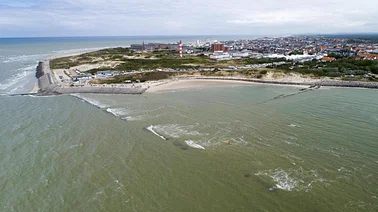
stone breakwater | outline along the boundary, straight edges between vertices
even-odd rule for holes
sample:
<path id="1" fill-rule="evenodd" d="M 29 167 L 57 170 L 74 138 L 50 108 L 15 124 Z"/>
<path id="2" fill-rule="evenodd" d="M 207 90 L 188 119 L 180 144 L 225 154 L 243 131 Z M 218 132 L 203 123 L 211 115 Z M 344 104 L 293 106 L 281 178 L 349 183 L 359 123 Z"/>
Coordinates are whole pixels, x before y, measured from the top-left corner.
<path id="1" fill-rule="evenodd" d="M 39 62 L 37 67 L 36 70 L 36 78 L 38 79 L 44 75 L 43 68 L 42 69 L 43 63 L 44 62 Z"/>
<path id="2" fill-rule="evenodd" d="M 39 93 L 48 91 L 53 85 L 53 83 L 51 79 L 51 73 L 48 66 L 48 63 L 44 62 L 39 62 L 37 67 L 36 70 L 36 78 L 38 79 Z"/>
<path id="3" fill-rule="evenodd" d="M 190 79 L 202 79 L 207 80 L 205 79 L 214 80 L 230 80 L 241 81 L 258 83 L 267 84 L 289 85 L 293 85 L 314 86 L 321 86 L 340 87 L 350 87 L 361 88 L 378 89 L 378 82 L 370 82 L 348 81 L 325 81 L 303 82 L 288 82 L 284 81 L 262 80 L 255 79 L 241 78 L 236 78 L 216 77 L 195 77 Z"/>
<path id="4" fill-rule="evenodd" d="M 36 77 L 38 80 L 38 84 L 39 88 L 38 95 L 58 95 L 62 94 L 83 93 L 87 93 L 108 94 L 141 94 L 145 92 L 148 88 L 140 86 L 132 87 L 63 87 L 58 84 L 54 79 L 54 77 L 49 65 L 49 59 L 38 63 L 36 70 Z"/>
<path id="5" fill-rule="evenodd" d="M 54 94 L 63 94 L 82 93 L 88 93 L 107 94 L 140 94 L 144 93 L 147 89 L 148 88 L 141 88 L 143 87 L 137 88 L 120 88 L 100 87 L 74 87 L 66 88 L 56 87 L 50 90 Z"/>

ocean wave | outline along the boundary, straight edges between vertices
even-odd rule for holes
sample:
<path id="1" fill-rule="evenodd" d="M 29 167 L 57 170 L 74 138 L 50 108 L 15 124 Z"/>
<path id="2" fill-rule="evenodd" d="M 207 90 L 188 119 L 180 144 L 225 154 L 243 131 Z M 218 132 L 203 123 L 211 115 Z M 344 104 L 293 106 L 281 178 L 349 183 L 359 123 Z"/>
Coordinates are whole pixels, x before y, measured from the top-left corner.
<path id="1" fill-rule="evenodd" d="M 136 121 L 141 120 L 144 118 L 142 116 L 138 116 L 134 117 L 130 116 L 125 116 L 127 117 L 123 117 L 122 120 L 129 121 Z"/>
<path id="2" fill-rule="evenodd" d="M 17 72 L 22 71 L 35 71 L 36 69 L 36 65 L 28 65 L 28 66 L 17 69 Z"/>
<path id="3" fill-rule="evenodd" d="M 152 125 L 146 128 L 146 129 L 150 131 L 151 132 L 164 140 L 166 140 L 168 139 L 163 136 L 159 134 L 154 130 L 154 126 Z"/>
<path id="4" fill-rule="evenodd" d="M 97 100 L 82 96 L 83 95 L 77 94 L 70 94 L 70 95 L 82 100 L 85 101 L 85 102 L 90 104 L 101 109 L 103 109 L 109 107 L 109 106 L 98 101 Z"/>
<path id="5" fill-rule="evenodd" d="M 277 168 L 279 169 L 264 171 L 266 172 L 259 172 L 255 174 L 257 176 L 264 175 L 269 177 L 273 179 L 273 180 L 276 184 L 274 188 L 280 189 L 282 190 L 291 191 L 297 186 L 298 182 L 299 181 L 289 176 L 289 173 L 280 168 Z"/>
<path id="6" fill-rule="evenodd" d="M 39 95 L 35 95 L 29 94 L 31 95 L 26 95 L 26 97 L 37 98 L 54 98 L 57 96 L 53 95 L 45 95 L 47 96 Z"/>
<path id="7" fill-rule="evenodd" d="M 23 81 L 29 76 L 30 76 L 34 74 L 34 71 L 23 71 L 15 74 L 11 77 L 7 79 L 6 79 L 1 83 L 0 84 L 0 90 L 5 90 L 14 86 L 19 83 Z"/>
<path id="8" fill-rule="evenodd" d="M 2 63 L 13 63 L 20 62 L 31 61 L 35 61 L 39 60 L 44 59 L 49 56 L 47 55 L 49 54 L 33 54 L 31 55 L 22 55 L 12 56 L 8 56 L 2 59 Z"/>
<path id="9" fill-rule="evenodd" d="M 157 131 L 174 138 L 179 138 L 183 136 L 195 136 L 200 135 L 200 133 L 192 129 L 196 127 L 194 125 L 182 126 L 175 124 L 171 124 L 169 125 L 158 125 L 154 127 Z"/>
<path id="10" fill-rule="evenodd" d="M 99 50 L 109 48 L 115 48 L 113 47 L 95 47 L 91 48 L 83 48 L 75 49 L 61 50 L 57 50 L 52 52 L 56 55 L 72 54 L 77 53 L 84 53 L 86 52 Z"/>
<path id="11" fill-rule="evenodd" d="M 124 116 L 128 114 L 128 111 L 124 108 L 107 108 L 106 111 L 112 114 L 117 117 Z"/>
<path id="12" fill-rule="evenodd" d="M 311 190 L 313 183 L 318 182 L 325 182 L 325 180 L 321 178 L 315 170 L 306 171 L 301 167 L 295 169 L 292 168 L 287 170 L 280 168 L 273 169 L 256 173 L 255 176 L 267 176 L 272 179 L 275 183 L 274 187 L 270 188 L 270 190 L 278 189 L 288 191 L 300 191 L 304 190 L 307 192 Z"/>
<path id="13" fill-rule="evenodd" d="M 193 148 L 205 150 L 206 149 L 202 146 L 198 144 L 191 140 L 188 140 L 184 142 L 189 146 Z"/>
<path id="14" fill-rule="evenodd" d="M 60 50 L 52 51 L 48 53 L 34 54 L 33 54 L 13 55 L 0 57 L 0 62 L 5 63 L 14 63 L 18 62 L 35 61 L 42 60 L 46 59 L 51 56 L 58 56 L 67 54 L 82 53 L 88 52 L 90 51 L 94 51 L 106 48 L 112 48 L 110 47 L 103 47 L 99 48 L 95 47 L 97 48 L 84 48 L 76 49 Z"/>
<path id="15" fill-rule="evenodd" d="M 222 142 L 225 143 L 230 142 L 230 140 L 233 144 L 246 145 L 249 143 L 243 139 L 245 138 L 242 136 L 243 137 L 235 138 L 226 139 Z"/>
<path id="16" fill-rule="evenodd" d="M 285 140 L 284 141 L 285 143 L 289 145 L 300 146 L 298 143 L 292 142 Z"/>

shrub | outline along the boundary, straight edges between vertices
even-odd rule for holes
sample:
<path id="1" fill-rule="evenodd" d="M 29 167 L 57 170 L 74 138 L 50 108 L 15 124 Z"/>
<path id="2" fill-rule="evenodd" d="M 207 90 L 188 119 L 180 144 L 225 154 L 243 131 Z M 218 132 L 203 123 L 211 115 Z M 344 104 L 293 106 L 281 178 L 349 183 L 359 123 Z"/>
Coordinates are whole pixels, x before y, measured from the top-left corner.
<path id="1" fill-rule="evenodd" d="M 267 71 L 265 70 L 263 70 L 259 72 L 262 76 L 263 75 L 267 74 Z"/>

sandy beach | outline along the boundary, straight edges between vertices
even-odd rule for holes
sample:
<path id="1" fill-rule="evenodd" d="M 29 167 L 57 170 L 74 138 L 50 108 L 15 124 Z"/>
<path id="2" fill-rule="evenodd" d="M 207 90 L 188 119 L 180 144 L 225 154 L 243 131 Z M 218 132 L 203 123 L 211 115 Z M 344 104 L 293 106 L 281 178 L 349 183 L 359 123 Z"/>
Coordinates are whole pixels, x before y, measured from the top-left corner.
<path id="1" fill-rule="evenodd" d="M 184 79 L 166 80 L 158 81 L 153 83 L 149 83 L 150 87 L 146 92 L 152 93 L 157 92 L 173 90 L 188 89 L 195 88 L 210 87 L 214 87 L 237 86 L 242 86 L 261 85 L 261 83 L 241 81 L 235 80 L 226 80 L 204 79 L 192 79 L 188 78 L 190 79 Z M 270 84 L 268 85 L 279 86 L 292 86 L 304 88 L 308 87 L 309 86 L 301 85 L 282 85 Z"/>

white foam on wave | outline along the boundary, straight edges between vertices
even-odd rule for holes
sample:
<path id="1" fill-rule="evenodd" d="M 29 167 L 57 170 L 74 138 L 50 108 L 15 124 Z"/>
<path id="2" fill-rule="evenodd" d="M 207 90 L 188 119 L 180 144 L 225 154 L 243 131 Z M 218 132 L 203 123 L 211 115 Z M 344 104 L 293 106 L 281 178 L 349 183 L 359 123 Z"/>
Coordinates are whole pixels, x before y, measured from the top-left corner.
<path id="1" fill-rule="evenodd" d="M 297 186 L 298 182 L 298 181 L 290 177 L 289 174 L 282 169 L 280 168 L 263 172 L 259 172 L 255 174 L 257 176 L 264 175 L 269 177 L 272 178 L 275 183 L 276 183 L 275 188 L 288 191 L 291 191 Z"/>
<path id="2" fill-rule="evenodd" d="M 279 189 L 287 191 L 292 191 L 294 190 L 299 191 L 304 190 L 307 192 L 312 188 L 312 184 L 316 182 L 324 182 L 325 180 L 318 176 L 317 172 L 315 170 L 305 171 L 301 166 L 297 169 L 289 169 L 286 171 L 281 168 L 259 172 L 254 175 L 259 176 L 267 176 L 271 178 L 275 183 L 275 187 L 272 189 Z"/>
<path id="3" fill-rule="evenodd" d="M 289 145 L 300 146 L 298 143 L 292 142 L 285 140 L 284 141 L 285 143 Z"/>
<path id="4" fill-rule="evenodd" d="M 150 131 L 151 132 L 164 140 L 167 140 L 165 137 L 159 134 L 154 130 L 154 126 L 152 125 L 146 128 L 146 129 Z"/>
<path id="5" fill-rule="evenodd" d="M 48 95 L 44 96 L 40 95 L 35 95 L 29 94 L 31 95 L 26 95 L 27 97 L 36 98 L 56 98 L 56 96 L 52 95 Z"/>
<path id="6" fill-rule="evenodd" d="M 127 117 L 123 117 L 122 120 L 130 121 L 134 121 L 141 120 L 144 118 L 142 116 L 138 116 L 134 117 L 130 116 L 125 116 Z"/>
<path id="7" fill-rule="evenodd" d="M 293 178 L 290 177 L 288 173 L 283 170 L 276 170 L 272 176 L 271 176 L 273 180 L 277 183 L 276 186 L 279 189 L 290 191 L 294 189 L 297 186 L 298 182 L 298 181 Z"/>
<path id="8" fill-rule="evenodd" d="M 53 51 L 54 54 L 60 56 L 58 55 L 73 54 L 77 54 L 75 53 L 79 54 L 88 52 L 93 51 L 104 49 L 110 48 L 114 48 L 115 46 L 114 47 L 110 46 L 106 46 L 108 47 L 99 47 L 87 48 L 73 49 L 65 50 L 61 50 Z"/>
<path id="9" fill-rule="evenodd" d="M 191 140 L 186 140 L 188 141 L 185 141 L 187 145 L 194 148 L 199 149 L 205 150 L 206 149 L 202 146 L 198 144 Z"/>
<path id="10" fill-rule="evenodd" d="M 86 102 L 99 108 L 103 109 L 109 107 L 109 106 L 98 101 L 94 99 L 88 98 L 78 94 L 70 94 L 70 95 L 78 98 L 81 99 Z"/>
<path id="11" fill-rule="evenodd" d="M 300 127 L 294 124 L 287 125 L 290 127 Z"/>
<path id="12" fill-rule="evenodd" d="M 30 55 L 25 55 L 9 56 L 5 57 L 2 61 L 4 63 L 13 63 L 20 62 L 31 61 L 35 61 L 46 58 L 49 55 L 47 54 L 32 54 Z"/>
<path id="13" fill-rule="evenodd" d="M 158 125 L 154 127 L 157 131 L 161 132 L 166 135 L 171 136 L 169 137 L 179 138 L 183 136 L 193 136 L 200 135 L 200 133 L 196 131 L 195 131 L 192 129 L 196 126 L 192 125 L 182 126 L 175 124 L 172 124 L 168 125 Z"/>
<path id="14" fill-rule="evenodd" d="M 0 90 L 5 90 L 12 87 L 13 86 L 22 82 L 26 80 L 25 79 L 35 73 L 32 71 L 23 71 L 18 73 L 17 73 L 12 76 L 12 77 L 5 80 L 3 81 L 5 82 L 0 83 Z"/>
<path id="15" fill-rule="evenodd" d="M 124 116 L 128 114 L 128 111 L 124 108 L 107 108 L 106 111 L 112 114 L 117 117 L 122 116 Z"/>
<path id="16" fill-rule="evenodd" d="M 223 143 L 226 143 L 230 141 L 234 144 L 245 145 L 249 144 L 248 143 L 248 142 L 244 140 L 244 136 L 242 136 L 238 138 L 225 139 L 227 140 L 223 141 Z"/>

